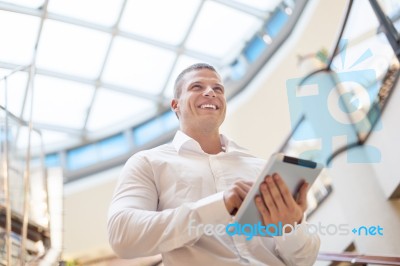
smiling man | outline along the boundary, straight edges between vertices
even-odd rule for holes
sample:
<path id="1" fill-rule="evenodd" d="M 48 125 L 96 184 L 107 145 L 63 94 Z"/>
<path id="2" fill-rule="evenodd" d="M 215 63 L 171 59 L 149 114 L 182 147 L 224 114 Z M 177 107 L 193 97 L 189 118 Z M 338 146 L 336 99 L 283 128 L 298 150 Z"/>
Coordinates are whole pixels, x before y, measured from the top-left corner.
<path id="1" fill-rule="evenodd" d="M 189 136 L 198 141 L 204 152 L 211 154 L 215 154 L 220 152 L 222 148 L 219 132 L 219 128 L 224 120 L 226 112 L 226 107 L 225 90 L 220 77 L 216 71 L 210 66 L 201 64 L 192 66 L 181 73 L 176 80 L 174 98 L 170 106 L 177 115 L 180 122 L 180 130 Z"/>
<path id="2" fill-rule="evenodd" d="M 224 120 L 226 112 L 225 88 L 219 75 L 213 67 L 207 64 L 200 63 L 188 67 L 177 77 L 171 108 L 176 114 L 180 123 L 180 127 L 171 143 L 137 153 L 128 160 L 120 176 L 109 211 L 108 221 L 109 241 L 115 252 L 122 258 L 133 258 L 161 253 L 164 265 L 178 266 L 183 265 L 217 265 L 221 266 L 236 265 L 313 265 L 319 249 L 319 239 L 317 235 L 307 234 L 307 225 L 303 218 L 306 202 L 307 184 L 303 185 L 296 200 L 287 192 L 287 187 L 279 176 L 268 177 L 260 187 L 261 193 L 257 205 L 262 215 L 264 224 L 279 222 L 286 224 L 302 223 L 297 228 L 296 233 L 285 237 L 254 237 L 250 240 L 246 240 L 246 236 L 222 233 L 214 234 L 205 230 L 221 225 L 227 225 L 232 221 L 232 217 L 241 204 L 252 184 L 263 168 L 265 161 L 250 155 L 247 151 L 218 131 Z"/>

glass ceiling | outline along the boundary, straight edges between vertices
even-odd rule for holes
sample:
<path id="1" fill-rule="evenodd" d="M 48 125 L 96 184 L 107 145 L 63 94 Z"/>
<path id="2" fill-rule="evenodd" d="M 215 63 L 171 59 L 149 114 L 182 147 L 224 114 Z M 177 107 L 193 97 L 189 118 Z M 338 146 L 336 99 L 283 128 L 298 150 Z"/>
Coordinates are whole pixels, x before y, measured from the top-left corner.
<path id="1" fill-rule="evenodd" d="M 35 73 L 32 79 L 34 91 L 32 111 L 34 126 L 42 131 L 46 148 L 75 146 L 88 140 L 110 135 L 139 123 L 165 110 L 169 105 L 174 79 L 183 68 L 195 62 L 206 62 L 215 66 L 224 74 L 224 69 L 235 61 L 245 46 L 262 28 L 270 14 L 281 4 L 282 0 L 140 0 L 9 0 L 0 2 L 0 35 L 0 78 L 21 66 L 35 65 Z M 15 115 L 25 120 L 30 118 L 30 97 L 27 91 L 29 80 L 29 66 L 7 78 L 8 109 Z M 4 105 L 4 86 L 1 85 L 0 104 Z"/>

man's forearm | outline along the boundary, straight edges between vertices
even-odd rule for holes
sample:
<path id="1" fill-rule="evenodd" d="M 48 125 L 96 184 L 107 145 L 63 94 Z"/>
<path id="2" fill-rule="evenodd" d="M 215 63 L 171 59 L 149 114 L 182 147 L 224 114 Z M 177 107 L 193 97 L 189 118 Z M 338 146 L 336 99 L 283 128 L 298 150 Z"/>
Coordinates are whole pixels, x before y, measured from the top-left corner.
<path id="1" fill-rule="evenodd" d="M 108 221 L 109 241 L 115 252 L 122 258 L 133 258 L 141 256 L 147 256 L 170 251 L 195 242 L 200 238 L 203 232 L 195 229 L 200 224 L 211 224 L 228 223 L 230 219 L 230 215 L 226 212 L 222 193 L 217 193 L 193 203 L 187 203 L 177 208 L 161 211 L 150 211 L 131 208 L 122 208 L 118 210 L 111 210 Z"/>

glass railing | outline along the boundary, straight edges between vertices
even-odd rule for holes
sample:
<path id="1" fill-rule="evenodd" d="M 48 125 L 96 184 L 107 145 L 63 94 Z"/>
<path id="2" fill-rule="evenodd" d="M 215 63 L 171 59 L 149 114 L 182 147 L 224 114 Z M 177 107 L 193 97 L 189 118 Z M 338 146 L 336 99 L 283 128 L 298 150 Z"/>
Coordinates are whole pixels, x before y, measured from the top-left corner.
<path id="1" fill-rule="evenodd" d="M 25 263 L 43 255 L 50 242 L 49 229 L 49 217 L 47 197 L 47 178 L 44 166 L 44 161 L 34 161 L 27 154 L 28 150 L 19 148 L 16 144 L 16 139 L 19 134 L 28 135 L 29 127 L 21 121 L 11 115 L 4 109 L 0 109 L 1 162 L 0 171 L 0 179 L 2 187 L 0 191 L 0 210 L 1 220 L 0 225 L 2 244 L 0 247 L 2 260 L 7 262 L 6 265 L 20 265 L 21 261 Z M 40 133 L 32 129 L 30 136 L 32 138 L 41 138 Z"/>
<path id="2" fill-rule="evenodd" d="M 7 110 L 7 76 L 2 78 L 2 96 L 4 100 L 4 106 L 0 105 L 0 182 L 1 186 L 0 193 L 0 264 L 7 265 L 25 265 L 36 262 L 39 258 L 43 257 L 52 246 L 51 235 L 51 226 L 49 206 L 48 180 L 43 146 L 38 151 L 32 151 L 30 143 L 35 142 L 42 143 L 42 134 L 28 123 L 22 120 Z M 35 158 L 31 155 L 35 153 Z"/>

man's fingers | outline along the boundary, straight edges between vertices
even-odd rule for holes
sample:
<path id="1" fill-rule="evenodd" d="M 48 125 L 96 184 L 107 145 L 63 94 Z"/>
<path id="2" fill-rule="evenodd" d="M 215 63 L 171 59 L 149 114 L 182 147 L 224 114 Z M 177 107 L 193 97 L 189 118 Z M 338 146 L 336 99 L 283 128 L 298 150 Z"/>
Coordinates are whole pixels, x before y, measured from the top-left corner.
<path id="1" fill-rule="evenodd" d="M 238 196 L 239 196 L 241 200 L 245 200 L 244 199 L 246 196 L 250 188 L 249 188 L 245 186 L 239 186 L 234 190 L 236 191 Z"/>
<path id="2" fill-rule="evenodd" d="M 270 219 L 271 215 L 271 214 L 267 207 L 265 206 L 263 198 L 260 196 L 256 196 L 255 199 L 255 203 L 257 208 L 261 215 L 263 219 L 265 224 L 267 224 Z"/>
<path id="3" fill-rule="evenodd" d="M 248 187 L 246 186 L 250 187 L 252 186 L 254 182 L 252 181 L 244 180 L 241 180 L 237 181 L 234 183 L 240 186 L 244 186 Z"/>
<path id="4" fill-rule="evenodd" d="M 304 182 L 300 188 L 299 192 L 298 192 L 296 201 L 299 205 L 303 211 L 304 212 L 307 208 L 307 195 L 309 184 L 306 182 Z"/>
<path id="5" fill-rule="evenodd" d="M 257 208 L 261 214 L 265 223 L 270 223 L 268 222 L 276 223 L 280 222 L 293 224 L 295 222 L 300 222 L 303 214 L 307 207 L 307 197 L 308 183 L 304 182 L 301 186 L 296 196 L 296 201 L 295 199 L 282 178 L 277 173 L 272 176 L 266 176 L 264 181 L 260 186 L 260 195 L 255 197 L 255 201 Z"/>
<path id="6" fill-rule="evenodd" d="M 282 198 L 281 192 L 279 188 L 275 182 L 272 176 L 268 176 L 265 178 L 265 182 L 267 185 L 273 201 L 276 206 L 277 209 L 280 209 L 285 208 L 285 203 Z"/>
<path id="7" fill-rule="evenodd" d="M 241 181 L 236 181 L 228 190 L 224 192 L 224 198 L 225 204 L 229 213 L 234 214 L 241 205 L 243 201 L 251 187 L 253 183 L 252 181 L 248 181 L 240 180 Z"/>
<path id="8" fill-rule="evenodd" d="M 240 181 L 242 182 L 238 182 L 237 184 L 240 188 L 246 192 L 246 195 L 252 186 L 254 182 L 250 181 Z"/>
<path id="9" fill-rule="evenodd" d="M 277 210 L 277 207 L 274 201 L 273 196 L 269 190 L 268 185 L 264 182 L 260 185 L 261 197 L 261 198 L 266 207 L 269 211 L 272 216 L 276 214 Z"/>
<path id="10" fill-rule="evenodd" d="M 273 173 L 273 179 L 277 185 L 279 189 L 283 199 L 287 206 L 291 204 L 295 203 L 293 196 L 289 190 L 286 184 L 279 174 L 275 173 L 274 175 Z"/>

